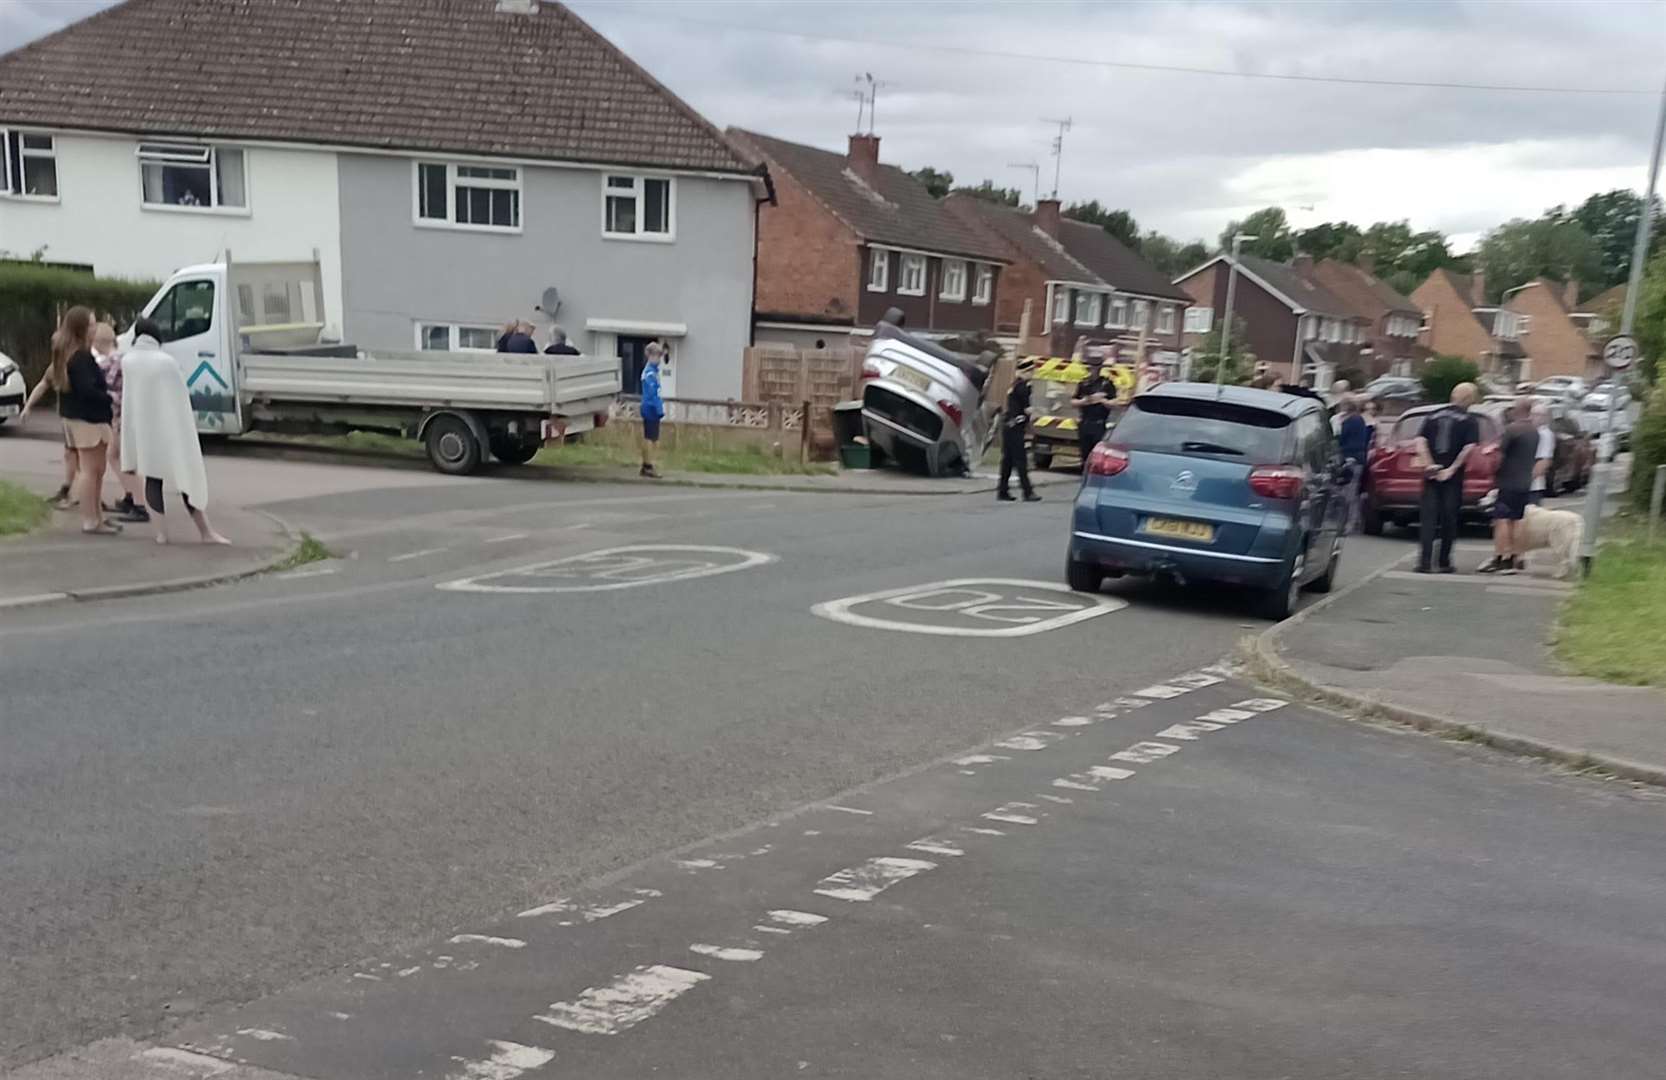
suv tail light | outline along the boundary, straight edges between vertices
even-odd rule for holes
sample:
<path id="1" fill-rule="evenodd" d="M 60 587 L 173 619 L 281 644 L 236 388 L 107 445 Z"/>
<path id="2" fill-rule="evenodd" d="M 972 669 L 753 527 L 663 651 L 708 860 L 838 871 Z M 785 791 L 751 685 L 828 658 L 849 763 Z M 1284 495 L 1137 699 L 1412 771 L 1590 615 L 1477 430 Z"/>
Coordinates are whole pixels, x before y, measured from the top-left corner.
<path id="1" fill-rule="evenodd" d="M 960 406 L 945 400 L 939 400 L 937 404 L 949 418 L 955 427 L 963 426 L 963 414 Z"/>
<path id="2" fill-rule="evenodd" d="M 1087 463 L 1087 474 L 1101 476 L 1115 476 L 1126 470 L 1130 462 L 1127 452 L 1119 448 L 1106 444 L 1100 444 L 1091 451 Z"/>
<path id="3" fill-rule="evenodd" d="M 1249 474 L 1248 483 L 1253 492 L 1263 497 L 1285 500 L 1300 498 L 1303 490 L 1305 477 L 1302 469 L 1292 466 L 1261 466 L 1253 469 Z"/>
<path id="4" fill-rule="evenodd" d="M 875 362 L 868 360 L 862 364 L 860 378 L 864 380 L 881 378 L 882 374 L 878 366 Z"/>

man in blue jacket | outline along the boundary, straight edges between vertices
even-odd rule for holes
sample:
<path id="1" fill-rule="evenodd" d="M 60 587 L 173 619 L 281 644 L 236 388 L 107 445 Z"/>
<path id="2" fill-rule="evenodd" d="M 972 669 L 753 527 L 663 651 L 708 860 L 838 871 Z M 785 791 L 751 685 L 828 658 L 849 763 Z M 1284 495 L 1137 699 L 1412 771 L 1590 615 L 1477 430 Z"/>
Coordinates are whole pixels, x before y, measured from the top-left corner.
<path id="1" fill-rule="evenodd" d="M 640 411 L 642 426 L 642 463 L 640 475 L 647 478 L 661 478 L 654 464 L 661 424 L 665 410 L 661 395 L 660 374 L 664 347 L 657 342 L 651 342 L 645 348 L 646 363 L 640 379 Z"/>

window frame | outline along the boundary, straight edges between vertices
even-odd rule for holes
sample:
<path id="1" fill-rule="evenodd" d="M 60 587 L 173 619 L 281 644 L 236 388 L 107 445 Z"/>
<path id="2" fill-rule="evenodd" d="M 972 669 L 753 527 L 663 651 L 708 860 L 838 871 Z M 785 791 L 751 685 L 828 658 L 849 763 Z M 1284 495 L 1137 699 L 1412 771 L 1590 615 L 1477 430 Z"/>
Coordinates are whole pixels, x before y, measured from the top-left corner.
<path id="1" fill-rule="evenodd" d="M 1068 287 L 1061 285 L 1054 285 L 1052 300 L 1049 311 L 1049 326 L 1056 326 L 1067 325 L 1070 320 L 1071 310 L 1073 306 L 1072 291 Z M 1061 317 L 1060 309 L 1061 303 L 1065 309 Z"/>
<path id="2" fill-rule="evenodd" d="M 1158 306 L 1155 332 L 1161 334 L 1171 334 L 1175 332 L 1175 305 L 1169 304 L 1161 304 Z"/>
<path id="3" fill-rule="evenodd" d="M 456 323 L 438 320 L 420 320 L 414 320 L 415 350 L 419 352 L 438 351 L 463 352 L 496 352 L 496 339 L 502 328 L 485 324 Z M 460 342 L 462 330 L 484 330 L 489 336 L 493 346 L 487 348 L 474 348 L 462 346 Z M 432 350 L 425 348 L 425 330 L 444 327 L 447 331 L 448 347 L 444 350 Z"/>
<path id="4" fill-rule="evenodd" d="M 891 251 L 880 248 L 869 248 L 869 257 L 868 275 L 866 287 L 868 292 L 888 293 L 890 284 L 889 277 L 890 257 Z"/>
<path id="5" fill-rule="evenodd" d="M 896 291 L 897 295 L 921 297 L 926 294 L 929 284 L 929 258 L 922 254 L 902 252 L 900 256 L 898 280 Z M 911 267 L 917 267 L 919 272 L 919 285 L 913 289 L 907 286 Z"/>
<path id="6" fill-rule="evenodd" d="M 422 228 L 515 235 L 524 232 L 525 208 L 525 171 L 523 166 L 485 162 L 460 162 L 439 160 L 431 158 L 412 158 L 412 220 L 416 227 Z M 492 190 L 515 191 L 516 223 L 511 226 L 456 221 L 456 192 L 459 186 Z M 422 188 L 422 171 L 424 166 L 445 168 L 445 219 L 423 215 Z M 513 181 L 500 178 L 480 177 L 464 177 L 460 186 L 457 172 L 458 167 L 512 170 L 515 174 Z"/>
<path id="7" fill-rule="evenodd" d="M 968 261 L 963 259 L 946 259 L 941 260 L 941 266 L 938 299 L 949 302 L 966 302 L 968 289 Z M 951 291 L 951 271 L 958 271 L 958 288 Z"/>
<path id="8" fill-rule="evenodd" d="M 1128 329 L 1129 305 L 1127 298 L 1113 293 L 1107 308 L 1106 327 L 1113 329 Z"/>
<path id="9" fill-rule="evenodd" d="M 171 305 L 174 311 L 159 343 L 164 344 L 201 337 L 214 332 L 217 324 L 216 299 L 221 283 L 210 277 L 193 277 L 177 281 L 151 305 L 145 311 L 146 316 L 154 319 L 165 303 Z M 191 334 L 172 333 L 178 326 L 178 293 L 188 288 L 200 288 L 204 286 L 208 289 L 208 325 Z"/>
<path id="10" fill-rule="evenodd" d="M 1183 321 L 1183 333 L 1192 333 L 1207 334 L 1212 330 L 1213 318 L 1213 306 L 1193 306 L 1187 308 Z"/>
<path id="11" fill-rule="evenodd" d="M 600 177 L 601 211 L 601 234 L 604 239 L 634 242 L 661 243 L 675 243 L 677 227 L 676 199 L 676 177 L 662 174 L 612 171 L 602 171 Z M 624 198 L 625 189 L 611 186 L 610 182 L 615 179 L 630 179 L 633 185 L 630 190 L 635 202 L 634 232 L 611 230 L 608 226 L 608 205 L 611 198 Z M 644 228 L 647 202 L 647 185 L 649 181 L 666 183 L 666 232 L 649 231 Z"/>
<path id="12" fill-rule="evenodd" d="M 984 263 L 976 263 L 973 275 L 973 287 L 971 303 L 976 306 L 986 306 L 993 303 L 995 268 L 992 264 Z"/>
<path id="13" fill-rule="evenodd" d="M 56 136 L 50 132 L 29 129 L 0 127 L 0 198 L 39 203 L 60 203 L 62 186 L 57 157 Z M 25 159 L 49 160 L 52 164 L 53 185 L 55 193 L 50 195 L 30 194 L 23 190 L 26 173 L 24 166 Z M 45 139 L 51 144 L 46 150 L 25 147 L 25 141 L 30 138 Z M 16 156 L 16 174 L 12 174 L 14 147 Z"/>
<path id="14" fill-rule="evenodd" d="M 136 144 L 134 154 L 139 169 L 141 210 L 175 213 L 248 217 L 252 215 L 248 151 L 246 147 L 231 144 L 157 141 L 141 141 Z M 161 167 L 202 168 L 208 173 L 210 204 L 197 206 L 148 201 L 145 192 L 145 169 L 148 164 Z M 242 185 L 242 205 L 224 205 L 221 194 L 220 155 L 222 151 L 234 152 L 241 157 Z M 182 151 L 201 152 L 201 161 L 184 155 Z M 147 155 L 146 147 L 154 148 Z"/>
<path id="15" fill-rule="evenodd" d="M 1150 302 L 1142 299 L 1134 299 L 1131 304 L 1129 329 L 1136 331 L 1149 330 L 1150 318 Z"/>
<path id="16" fill-rule="evenodd" d="M 1075 304 L 1075 325 L 1081 327 L 1098 327 L 1103 313 L 1103 294 L 1089 291 L 1084 291 L 1076 293 Z"/>

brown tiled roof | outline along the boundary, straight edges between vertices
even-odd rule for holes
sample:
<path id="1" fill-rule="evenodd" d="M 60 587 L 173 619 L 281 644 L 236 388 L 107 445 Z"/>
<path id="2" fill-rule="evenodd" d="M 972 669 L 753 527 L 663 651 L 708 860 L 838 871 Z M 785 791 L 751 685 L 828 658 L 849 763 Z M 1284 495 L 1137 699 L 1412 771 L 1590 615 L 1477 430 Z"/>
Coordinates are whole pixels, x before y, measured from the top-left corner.
<path id="1" fill-rule="evenodd" d="M 1617 310 L 1623 307 L 1627 286 L 1623 283 L 1612 287 L 1585 300 L 1579 307 L 1578 311 L 1593 313 L 1605 313 L 1610 310 Z"/>
<path id="2" fill-rule="evenodd" d="M 1241 255 L 1240 265 L 1305 310 L 1319 314 L 1347 318 L 1355 315 L 1350 306 L 1321 285 L 1305 277 L 1291 266 L 1252 255 Z"/>
<path id="3" fill-rule="evenodd" d="M 1163 274 L 1098 225 L 1062 218 L 1060 224 L 1060 239 L 1067 251 L 1078 261 L 1088 266 L 1102 279 L 1119 290 L 1143 295 L 1191 302 L 1191 296 L 1174 284 Z"/>
<path id="4" fill-rule="evenodd" d="M 1049 280 L 1079 282 L 1085 284 L 1110 286 L 1067 252 L 1064 247 L 1035 226 L 1032 215 L 1022 210 L 964 194 L 951 194 L 943 203 L 953 213 L 989 231 L 1006 243 L 1021 256 L 1036 263 Z"/>
<path id="5" fill-rule="evenodd" d="M 1354 314 L 1374 322 L 1386 314 L 1391 313 L 1421 316 L 1418 306 L 1362 267 L 1332 259 L 1324 259 L 1313 264 L 1307 275 L 1340 299 L 1351 306 Z"/>
<path id="6" fill-rule="evenodd" d="M 542 3 L 530 13 L 499 11 L 495 0 L 130 0 L 0 57 L 0 123 L 202 138 L 261 139 L 353 146 L 743 172 L 748 167 L 720 132 L 560 3 Z"/>
<path id="7" fill-rule="evenodd" d="M 871 188 L 849 171 L 846 155 L 732 128 L 727 132 L 736 143 L 796 179 L 836 216 L 866 241 L 1001 262 L 1009 259 L 1001 244 L 947 209 L 941 202 L 933 198 L 923 185 L 896 166 L 879 165 L 876 188 Z"/>

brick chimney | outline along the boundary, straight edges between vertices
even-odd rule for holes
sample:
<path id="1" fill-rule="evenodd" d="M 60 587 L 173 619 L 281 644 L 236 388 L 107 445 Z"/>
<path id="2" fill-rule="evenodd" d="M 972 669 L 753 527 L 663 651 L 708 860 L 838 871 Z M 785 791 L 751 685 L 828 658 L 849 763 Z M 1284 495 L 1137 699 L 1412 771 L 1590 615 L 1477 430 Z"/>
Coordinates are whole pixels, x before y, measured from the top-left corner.
<path id="1" fill-rule="evenodd" d="M 1577 279 L 1571 278 L 1565 283 L 1563 300 L 1566 307 L 1571 311 L 1578 311 L 1580 284 Z"/>
<path id="2" fill-rule="evenodd" d="M 1055 198 L 1038 199 L 1034 215 L 1034 224 L 1050 237 L 1058 238 L 1060 230 L 1060 201 Z"/>
<path id="3" fill-rule="evenodd" d="M 847 162 L 850 169 L 869 186 L 877 189 L 879 149 L 880 138 L 875 134 L 850 134 Z"/>
<path id="4" fill-rule="evenodd" d="M 1486 279 L 1484 270 L 1477 269 L 1471 278 L 1471 306 L 1478 307 L 1486 305 Z"/>

